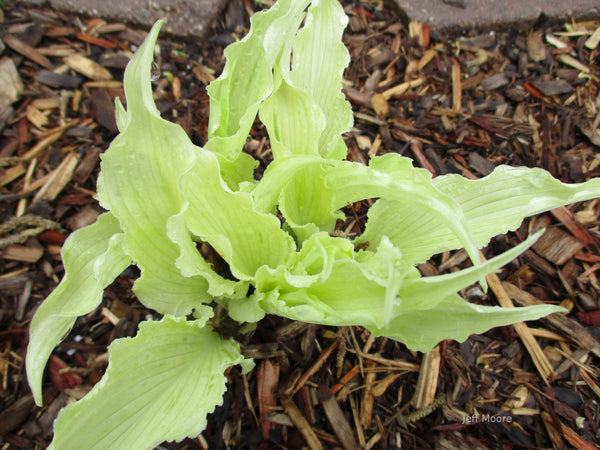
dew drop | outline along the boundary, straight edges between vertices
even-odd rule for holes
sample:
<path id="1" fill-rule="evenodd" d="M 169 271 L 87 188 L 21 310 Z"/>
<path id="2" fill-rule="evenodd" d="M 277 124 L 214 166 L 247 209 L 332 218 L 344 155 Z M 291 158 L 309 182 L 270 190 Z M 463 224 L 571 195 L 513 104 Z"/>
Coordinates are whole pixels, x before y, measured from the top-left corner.
<path id="1" fill-rule="evenodd" d="M 161 75 L 161 71 L 159 66 L 158 65 L 155 61 L 152 61 L 151 68 L 151 81 L 155 81 L 159 79 Z"/>

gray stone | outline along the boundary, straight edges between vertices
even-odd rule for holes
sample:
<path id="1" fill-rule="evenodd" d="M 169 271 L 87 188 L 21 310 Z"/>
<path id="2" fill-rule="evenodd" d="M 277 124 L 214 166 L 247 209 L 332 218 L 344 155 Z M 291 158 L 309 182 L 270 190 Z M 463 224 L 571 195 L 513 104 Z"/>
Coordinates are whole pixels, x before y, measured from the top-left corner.
<path id="1" fill-rule="evenodd" d="M 116 1 L 108 0 L 49 0 L 50 7 L 55 10 L 72 12 L 94 17 L 101 17 L 110 21 L 122 22 L 139 27 L 148 28 L 159 19 L 166 19 L 166 24 L 162 27 L 163 32 L 177 36 L 191 39 L 204 38 L 210 30 L 211 26 L 220 13 L 224 10 L 227 0 L 122 0 Z M 39 0 L 26 0 L 26 3 L 39 4 Z"/>
<path id="2" fill-rule="evenodd" d="M 532 24 L 543 14 L 553 21 L 566 21 L 573 19 L 599 18 L 600 14 L 600 2 L 596 0 L 579 0 L 559 1 L 537 0 L 392 0 L 399 9 L 401 14 L 406 20 L 427 23 L 436 31 L 453 31 L 474 29 L 498 29 L 498 26 L 507 25 L 523 26 Z"/>

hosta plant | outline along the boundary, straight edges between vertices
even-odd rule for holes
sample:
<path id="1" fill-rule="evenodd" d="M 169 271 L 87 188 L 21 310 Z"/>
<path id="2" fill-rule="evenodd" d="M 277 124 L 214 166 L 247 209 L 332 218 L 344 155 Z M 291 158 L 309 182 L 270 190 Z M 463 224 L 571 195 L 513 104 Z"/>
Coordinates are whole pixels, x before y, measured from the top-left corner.
<path id="1" fill-rule="evenodd" d="M 132 263 L 141 270 L 133 289 L 140 302 L 159 313 L 161 320 L 143 322 L 135 338 L 118 339 L 109 346 L 110 361 L 104 377 L 84 398 L 66 407 L 57 417 L 52 448 L 151 448 L 163 441 L 198 435 L 206 426 L 206 415 L 220 403 L 226 387 L 225 370 L 236 364 L 249 371 L 253 362 L 243 357 L 238 344 L 217 334 L 212 319 L 214 305 L 220 305 L 239 323 L 256 322 L 266 314 L 331 326 L 362 326 L 375 335 L 399 340 L 414 350 L 427 351 L 443 339 L 464 340 L 471 334 L 520 321 L 531 320 L 563 309 L 549 305 L 521 308 L 487 307 L 466 302 L 456 293 L 512 260 L 536 241 L 536 233 L 508 252 L 482 263 L 477 250 L 494 236 L 519 226 L 524 217 L 566 204 L 600 196 L 600 180 L 566 186 L 539 169 L 499 167 L 490 175 L 474 182 L 453 174 L 432 179 L 428 171 L 414 167 L 409 159 L 391 153 L 371 158 L 368 165 L 345 161 L 347 151 L 342 135 L 351 128 L 353 111 L 341 92 L 342 76 L 350 58 L 340 38 L 348 20 L 337 0 L 280 0 L 267 11 L 253 15 L 249 35 L 227 48 L 223 74 L 207 88 L 211 100 L 208 139 L 204 148 L 194 146 L 182 128 L 161 118 L 153 100 L 151 78 L 154 48 L 161 23 L 155 24 L 125 72 L 126 107 L 116 100 L 117 121 L 120 132 L 102 158 L 97 188 L 99 201 L 107 211 L 92 225 L 72 233 L 62 251 L 66 273 L 60 285 L 40 306 L 31 323 L 30 342 L 26 359 L 28 379 L 37 403 L 41 405 L 43 369 L 53 350 L 79 317 L 99 307 L 105 287 Z M 415 266 L 440 252 L 465 247 L 473 266 L 444 276 L 422 277 Z M 259 181 L 253 176 L 257 162 L 242 150 L 257 114 L 267 130 L 274 159 Z M 365 231 L 353 240 L 332 233 L 345 205 L 367 198 L 378 198 L 369 212 Z M 217 273 L 198 249 L 201 243 L 215 250 L 228 265 L 228 274 Z"/>

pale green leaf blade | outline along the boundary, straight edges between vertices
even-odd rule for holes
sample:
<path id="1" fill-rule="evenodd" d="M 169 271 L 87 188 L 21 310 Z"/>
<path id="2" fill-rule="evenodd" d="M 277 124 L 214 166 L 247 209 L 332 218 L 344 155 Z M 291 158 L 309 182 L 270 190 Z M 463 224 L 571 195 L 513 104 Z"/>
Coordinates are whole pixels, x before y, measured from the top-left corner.
<path id="1" fill-rule="evenodd" d="M 167 223 L 170 217 L 178 214 L 185 206 L 185 200 L 179 191 L 178 180 L 188 169 L 199 149 L 193 145 L 182 128 L 161 118 L 152 98 L 151 75 L 154 48 L 161 22 L 154 27 L 127 67 L 124 85 L 127 101 L 127 117 L 123 118 L 123 111 L 119 112 L 122 130 L 102 157 L 101 172 L 98 181 L 98 196 L 101 204 L 117 217 L 125 235 L 124 248 L 141 270 L 141 276 L 135 283 L 134 290 L 140 301 L 149 307 L 163 313 L 182 315 L 190 312 L 204 301 L 209 301 L 208 283 L 203 276 L 185 277 L 175 263 L 180 255 L 180 247 L 170 240 L 167 234 Z"/>
<path id="2" fill-rule="evenodd" d="M 284 49 L 289 46 L 303 16 L 308 0 L 280 0 L 269 10 L 255 14 L 252 18 L 250 32 L 242 41 L 229 46 L 225 52 L 227 61 L 221 76 L 207 88 L 210 98 L 209 139 L 205 148 L 232 158 L 241 152 L 261 102 L 269 96 L 273 89 L 273 67 Z"/>
<path id="3" fill-rule="evenodd" d="M 349 61 L 348 52 L 340 39 L 347 22 L 342 6 L 335 0 L 312 1 L 307 14 L 305 25 L 299 32 L 293 44 L 293 65 L 291 71 L 289 57 L 282 56 L 279 67 L 275 72 L 277 87 L 271 96 L 261 105 L 260 116 L 268 131 L 275 160 L 293 155 L 311 155 L 334 159 L 343 159 L 347 153 L 341 134 L 352 126 L 352 110 L 341 91 L 343 72 Z M 298 171 L 281 194 L 280 210 L 300 243 L 319 230 L 331 232 L 339 216 L 333 207 L 334 188 L 326 186 L 323 181 L 324 175 L 320 168 L 312 167 Z"/>
<path id="4" fill-rule="evenodd" d="M 310 155 L 319 156 L 320 149 L 319 144 L 320 137 L 326 126 L 326 117 L 314 98 L 300 88 L 293 86 L 285 79 L 281 79 L 276 69 L 276 75 L 279 82 L 273 94 L 260 105 L 260 118 L 268 131 L 274 159 L 295 155 Z"/>
<path id="5" fill-rule="evenodd" d="M 123 235 L 118 222 L 109 212 L 100 216 L 94 224 L 76 231 L 69 236 L 62 249 L 62 256 L 65 268 L 65 275 L 59 285 L 41 305 L 37 310 L 30 325 L 30 340 L 26 356 L 27 376 L 36 402 L 41 406 L 42 400 L 42 379 L 45 366 L 54 348 L 71 329 L 78 316 L 86 314 L 95 309 L 101 302 L 104 288 L 112 282 L 130 263 L 130 259 L 124 252 L 122 246 Z"/>
<path id="6" fill-rule="evenodd" d="M 182 191 L 189 202 L 186 211 L 186 227 L 198 238 L 209 243 L 228 263 L 233 275 L 241 280 L 251 280 L 260 266 L 276 267 L 285 263 L 295 248 L 294 239 L 281 229 L 280 221 L 276 216 L 256 211 L 252 195 L 243 191 L 234 192 L 230 190 L 220 177 L 218 158 L 209 151 L 203 150 L 196 155 L 196 160 L 182 180 Z"/>
<path id="7" fill-rule="evenodd" d="M 340 135 L 352 127 L 353 117 L 351 107 L 341 90 L 343 73 L 350 60 L 349 53 L 342 41 L 342 34 L 349 20 L 338 0 L 314 0 L 308 10 L 305 25 L 298 33 L 293 46 L 293 63 L 290 75 L 291 83 L 307 92 L 320 108 L 325 118 L 326 124 L 319 140 L 319 150 L 321 155 L 328 159 L 344 159 L 346 155 L 346 147 Z"/>
<path id="8" fill-rule="evenodd" d="M 594 179 L 585 183 L 569 185 L 561 183 L 543 169 L 515 168 L 501 165 L 490 175 L 479 180 L 469 180 L 458 175 L 439 176 L 433 180 L 434 186 L 459 204 L 467 220 L 468 225 L 478 246 L 485 246 L 492 237 L 517 228 L 525 217 L 531 216 L 566 204 L 600 197 L 600 179 Z M 405 264 L 410 265 L 427 260 L 433 254 L 448 250 L 460 248 L 462 244 L 457 238 L 442 222 L 440 218 L 425 214 L 415 206 L 401 200 L 378 200 L 370 210 L 366 230 L 357 242 L 368 242 L 375 246 L 383 236 L 387 236 L 402 252 Z"/>
<path id="9" fill-rule="evenodd" d="M 336 201 L 335 208 L 340 208 L 356 201 L 368 198 L 381 198 L 401 201 L 411 206 L 427 219 L 438 223 L 464 247 L 473 262 L 480 261 L 478 248 L 472 236 L 472 232 L 461 207 L 451 196 L 439 189 L 432 182 L 430 173 L 423 169 L 414 168 L 411 160 L 392 153 L 379 157 L 375 157 L 371 159 L 369 166 L 347 162 L 340 162 L 333 168 L 328 168 L 327 184 L 336 189 Z M 425 241 L 424 246 L 430 245 Z M 399 249 L 404 252 L 404 247 Z"/>
<path id="10" fill-rule="evenodd" d="M 295 155 L 277 159 L 270 163 L 261 180 L 252 193 L 257 211 L 266 212 L 273 212 L 279 200 L 281 193 L 294 177 L 303 169 L 316 167 L 322 165 L 332 165 L 336 162 L 326 160 L 320 157 L 312 156 Z"/>
<path id="11" fill-rule="evenodd" d="M 165 440 L 178 442 L 186 437 L 196 437 L 206 426 L 206 415 L 221 403 L 226 387 L 224 372 L 228 367 L 245 362 L 236 342 L 224 340 L 206 324 L 206 318 L 194 321 L 166 316 L 160 321 L 141 322 L 137 337 L 115 340 L 109 348 L 109 366 L 102 380 L 81 400 L 66 407 L 55 422 L 55 434 L 53 446 L 58 449 L 151 449 Z"/>
<path id="12" fill-rule="evenodd" d="M 563 308 L 552 305 L 541 305 L 529 307 L 508 308 L 484 306 L 469 303 L 465 301 L 458 295 L 454 294 L 443 299 L 433 308 L 426 310 L 408 310 L 393 318 L 386 327 L 368 327 L 375 336 L 385 336 L 400 341 L 414 351 L 428 352 L 441 341 L 450 339 L 463 342 L 472 334 L 478 334 L 483 333 L 494 327 L 509 325 L 518 322 L 538 319 L 556 312 L 567 312 Z"/>
<path id="13" fill-rule="evenodd" d="M 237 297 L 246 295 L 249 284 L 244 282 L 238 282 L 224 278 L 215 271 L 198 250 L 196 241 L 191 238 L 187 223 L 186 217 L 189 205 L 187 201 L 182 211 L 178 214 L 170 217 L 167 221 L 167 234 L 170 240 L 178 245 L 180 253 L 174 264 L 184 277 L 189 277 L 200 276 L 204 278 L 208 281 L 207 293 L 212 297 Z"/>
<path id="14" fill-rule="evenodd" d="M 336 212 L 334 204 L 336 194 L 336 190 L 325 183 L 326 174 L 321 167 L 308 167 L 298 172 L 281 193 L 279 206 L 287 224 L 291 227 L 300 243 L 304 241 L 316 232 L 321 231 L 332 232 L 337 219 L 341 219 L 345 216 L 340 212 Z"/>

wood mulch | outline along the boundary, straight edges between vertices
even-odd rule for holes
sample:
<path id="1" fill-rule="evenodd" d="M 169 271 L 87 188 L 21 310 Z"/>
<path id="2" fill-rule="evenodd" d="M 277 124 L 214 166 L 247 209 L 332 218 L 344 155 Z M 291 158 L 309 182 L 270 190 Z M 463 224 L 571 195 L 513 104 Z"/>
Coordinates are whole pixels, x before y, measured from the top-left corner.
<path id="1" fill-rule="evenodd" d="M 490 278 L 488 295 L 475 286 L 462 292 L 466 299 L 484 304 L 523 305 L 544 301 L 564 305 L 571 314 L 492 330 L 461 343 L 444 341 L 428 354 L 417 353 L 392 340 L 376 338 L 360 327 L 332 328 L 266 317 L 251 334 L 238 336 L 247 355 L 256 359 L 257 369 L 243 377 L 237 367 L 228 372 L 230 385 L 223 404 L 210 416 L 208 428 L 200 437 L 160 448 L 445 448 L 597 448 L 599 437 L 600 285 L 596 274 L 600 266 L 599 200 L 563 207 L 525 222 L 517 232 L 493 239 L 484 252 L 488 258 L 508 248 L 533 229 L 548 227 L 547 233 L 534 248 Z M 35 407 L 23 373 L 29 319 L 63 274 L 59 251 L 69 232 L 93 222 L 102 210 L 94 198 L 100 156 L 115 135 L 113 97 L 122 96 L 123 68 L 145 34 L 123 24 L 7 5 L 0 28 L 0 449 L 45 448 L 52 438 L 52 423 L 61 406 L 84 395 L 101 377 L 107 363 L 107 345 L 115 338 L 135 335 L 138 323 L 149 313 L 130 292 L 136 273 L 130 268 L 107 289 L 101 308 L 78 320 L 72 332 L 56 350 L 47 367 L 44 408 Z M 557 25 L 539 24 L 527 31 L 502 30 L 459 37 L 437 35 L 421 24 L 403 25 L 381 1 L 344 2 L 351 21 L 345 39 L 352 57 L 345 91 L 355 110 L 355 126 L 347 136 L 350 160 L 361 161 L 390 150 L 409 156 L 436 175 L 456 172 L 473 179 L 489 174 L 500 163 L 544 168 L 564 182 L 581 182 L 600 174 L 600 21 Z M 210 38 L 200 46 L 167 38 L 160 39 L 160 76 L 155 84 L 158 105 L 165 117 L 180 124 L 198 145 L 205 143 L 208 111 L 205 85 L 221 72 L 224 46 L 245 33 L 254 4 L 239 0 L 233 2 Z M 427 275 L 452 272 L 465 263 L 464 251 L 438 255 L 420 268 Z M 368 201 L 353 205 L 350 222 L 339 227 L 353 234 L 363 229 Z M 268 160 L 269 148 L 261 129 L 255 129 L 246 150 L 262 160 Z"/>

